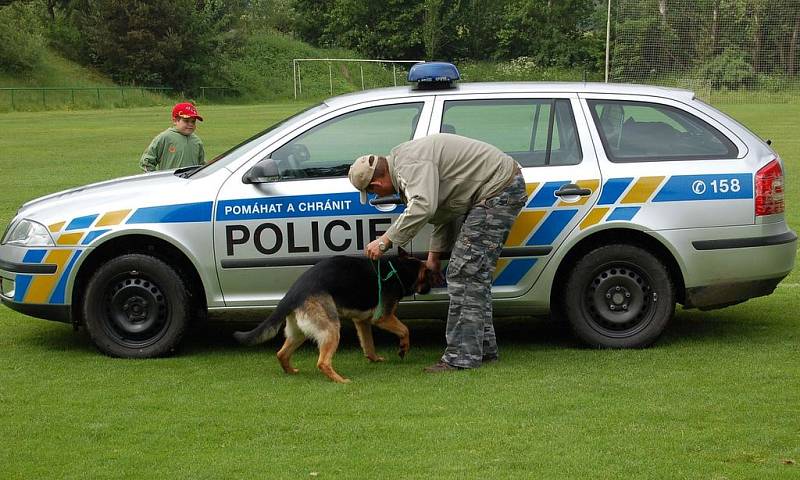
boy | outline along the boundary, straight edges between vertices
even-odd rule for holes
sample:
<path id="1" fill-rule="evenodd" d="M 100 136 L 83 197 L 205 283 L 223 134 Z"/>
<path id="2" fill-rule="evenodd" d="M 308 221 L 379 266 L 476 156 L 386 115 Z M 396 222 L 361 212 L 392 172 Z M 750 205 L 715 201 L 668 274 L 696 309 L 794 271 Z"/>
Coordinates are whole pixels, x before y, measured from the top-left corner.
<path id="1" fill-rule="evenodd" d="M 203 145 L 201 139 L 194 133 L 197 120 L 203 121 L 194 105 L 187 102 L 175 104 L 172 111 L 172 119 L 174 126 L 167 129 L 155 137 L 143 154 L 140 160 L 140 167 L 146 172 L 174 169 L 182 167 L 205 164 L 205 157 Z"/>

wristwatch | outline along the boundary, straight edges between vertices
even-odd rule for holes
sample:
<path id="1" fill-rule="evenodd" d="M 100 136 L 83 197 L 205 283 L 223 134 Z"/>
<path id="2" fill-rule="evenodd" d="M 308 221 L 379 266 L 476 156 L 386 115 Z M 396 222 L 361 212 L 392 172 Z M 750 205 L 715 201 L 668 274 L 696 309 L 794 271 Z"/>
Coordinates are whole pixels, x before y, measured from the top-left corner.
<path id="1" fill-rule="evenodd" d="M 387 246 L 385 242 L 381 240 L 379 240 L 378 245 L 378 247 L 381 252 L 385 252 L 387 250 Z"/>

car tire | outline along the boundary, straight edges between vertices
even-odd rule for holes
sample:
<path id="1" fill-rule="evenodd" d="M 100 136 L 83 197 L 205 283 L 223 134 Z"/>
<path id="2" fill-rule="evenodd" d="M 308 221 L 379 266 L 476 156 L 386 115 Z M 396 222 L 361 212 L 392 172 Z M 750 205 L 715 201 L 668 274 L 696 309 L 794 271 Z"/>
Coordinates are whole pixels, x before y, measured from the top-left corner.
<path id="1" fill-rule="evenodd" d="M 577 261 L 568 277 L 562 297 L 562 306 L 571 327 L 577 337 L 590 346 L 612 348 L 639 348 L 648 346 L 658 338 L 674 314 L 675 306 L 675 288 L 666 265 L 642 247 L 626 244 L 613 244 L 600 247 L 589 252 Z"/>
<path id="2" fill-rule="evenodd" d="M 146 358 L 163 356 L 174 352 L 188 326 L 189 298 L 185 284 L 176 270 L 158 258 L 141 254 L 128 254 L 113 259 L 101 266 L 89 280 L 83 304 L 83 318 L 90 337 L 99 350 L 111 356 L 126 358 Z"/>

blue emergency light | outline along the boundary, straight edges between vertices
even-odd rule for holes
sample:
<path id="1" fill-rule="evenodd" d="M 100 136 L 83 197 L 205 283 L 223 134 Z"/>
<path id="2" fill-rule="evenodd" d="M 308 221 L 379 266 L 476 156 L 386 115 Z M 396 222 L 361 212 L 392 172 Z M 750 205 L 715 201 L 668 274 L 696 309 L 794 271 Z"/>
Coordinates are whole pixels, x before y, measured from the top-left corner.
<path id="1" fill-rule="evenodd" d="M 460 74 L 455 65 L 445 62 L 421 62 L 413 65 L 409 71 L 408 76 L 408 82 L 416 82 L 416 88 L 423 90 L 454 88 L 454 82 L 460 79 Z"/>

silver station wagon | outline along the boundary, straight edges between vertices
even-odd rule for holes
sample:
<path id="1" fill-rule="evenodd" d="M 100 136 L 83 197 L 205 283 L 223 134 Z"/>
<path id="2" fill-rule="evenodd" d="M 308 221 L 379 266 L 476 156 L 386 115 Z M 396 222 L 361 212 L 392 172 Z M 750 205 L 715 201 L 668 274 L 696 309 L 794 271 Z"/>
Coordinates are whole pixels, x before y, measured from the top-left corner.
<path id="1" fill-rule="evenodd" d="M 492 143 L 516 159 L 523 168 L 530 199 L 511 230 L 492 284 L 496 315 L 536 315 L 550 312 L 567 321 L 583 343 L 606 347 L 642 347 L 658 339 L 680 302 L 685 308 L 715 309 L 771 293 L 794 266 L 798 238 L 784 220 L 783 163 L 769 145 L 731 118 L 697 99 L 691 91 L 645 86 L 592 83 L 456 83 L 457 70 L 449 64 L 422 63 L 409 73 L 412 86 L 378 89 L 331 98 L 259 133 L 205 166 L 139 175 L 81 187 L 40 198 L 24 204 L 4 233 L 0 247 L 0 295 L 4 304 L 27 315 L 84 326 L 101 352 L 122 357 L 152 357 L 172 352 L 194 319 L 256 319 L 268 314 L 303 270 L 330 255 L 363 255 L 364 245 L 384 232 L 404 207 L 393 198 L 375 199 L 363 206 L 346 176 L 352 160 L 365 153 L 387 153 L 397 144 L 437 132 L 454 133 Z M 435 289 L 430 294 L 407 297 L 399 315 L 412 318 L 446 316 L 447 290 Z M 424 257 L 431 229 L 425 229 L 404 248 Z"/>

